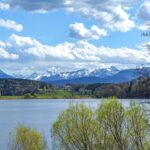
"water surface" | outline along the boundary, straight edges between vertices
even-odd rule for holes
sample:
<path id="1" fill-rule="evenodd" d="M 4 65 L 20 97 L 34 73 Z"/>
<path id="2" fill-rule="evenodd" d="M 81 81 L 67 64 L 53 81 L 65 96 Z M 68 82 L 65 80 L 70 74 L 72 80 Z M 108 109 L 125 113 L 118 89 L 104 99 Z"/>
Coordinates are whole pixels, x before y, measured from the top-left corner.
<path id="1" fill-rule="evenodd" d="M 50 145 L 50 130 L 52 125 L 56 119 L 60 112 L 66 109 L 70 103 L 84 103 L 93 109 L 96 109 L 100 103 L 101 100 L 97 99 L 87 99 L 83 100 L 77 99 L 79 100 L 0 100 L 0 150 L 8 150 L 7 145 L 10 131 L 14 128 L 19 124 L 22 123 L 30 126 L 37 129 L 38 130 L 45 136 L 47 140 L 49 145 Z M 128 106 L 129 102 L 129 100 L 122 100 L 120 101 L 124 104 L 122 105 Z M 143 102 L 148 100 L 142 100 L 142 102 Z M 147 104 L 148 106 L 149 108 L 149 104 Z"/>

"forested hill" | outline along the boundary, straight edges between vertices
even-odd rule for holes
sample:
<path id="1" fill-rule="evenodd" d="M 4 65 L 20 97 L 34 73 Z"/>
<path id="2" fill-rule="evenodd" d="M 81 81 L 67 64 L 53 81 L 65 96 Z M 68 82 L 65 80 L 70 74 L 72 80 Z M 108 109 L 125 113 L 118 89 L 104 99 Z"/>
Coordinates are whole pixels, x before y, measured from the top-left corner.
<path id="1" fill-rule="evenodd" d="M 28 80 L 18 79 L 0 79 L 0 95 L 3 96 L 20 96 L 24 95 L 28 93 L 40 93 L 42 91 L 46 90 L 50 90 L 52 89 L 52 85 L 41 82 Z"/>
<path id="2" fill-rule="evenodd" d="M 42 95 L 46 96 L 45 98 L 73 98 L 84 98 L 88 97 L 95 98 L 101 98 L 115 96 L 119 98 L 150 98 L 150 77 L 142 77 L 129 82 L 127 82 L 119 84 L 104 84 L 100 83 L 96 84 L 67 84 L 63 86 L 59 87 L 55 87 L 50 84 L 45 83 L 41 82 L 28 80 L 18 79 L 0 79 L 0 96 L 26 96 L 26 94 L 31 94 L 24 98 L 37 98 L 36 96 L 38 96 Z"/>
<path id="3" fill-rule="evenodd" d="M 130 82 L 128 82 L 120 84 L 98 84 L 80 85 L 70 85 L 72 89 L 73 93 L 79 93 L 81 95 L 86 95 L 90 97 L 100 98 L 107 97 L 115 96 L 119 98 L 150 98 L 150 77 L 143 77 L 136 79 Z"/>

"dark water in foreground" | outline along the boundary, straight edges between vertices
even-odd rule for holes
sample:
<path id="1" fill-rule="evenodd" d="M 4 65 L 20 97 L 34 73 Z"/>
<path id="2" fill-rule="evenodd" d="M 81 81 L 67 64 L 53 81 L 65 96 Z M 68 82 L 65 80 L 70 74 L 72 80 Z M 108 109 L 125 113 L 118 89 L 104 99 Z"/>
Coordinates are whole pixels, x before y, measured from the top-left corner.
<path id="1" fill-rule="evenodd" d="M 66 109 L 70 103 L 85 103 L 85 104 L 93 109 L 96 109 L 100 103 L 101 100 L 97 99 L 87 99 L 83 100 L 0 100 L 0 150 L 8 150 L 7 146 L 9 134 L 12 129 L 16 127 L 19 123 L 22 123 L 30 126 L 37 129 L 38 130 L 45 136 L 47 140 L 49 145 L 50 145 L 50 130 L 52 125 L 56 119 L 60 112 Z M 150 108 L 150 104 L 147 103 L 148 100 L 140 100 L 143 104 L 147 105 L 148 111 Z M 129 102 L 129 100 L 121 100 L 124 106 L 128 106 Z"/>

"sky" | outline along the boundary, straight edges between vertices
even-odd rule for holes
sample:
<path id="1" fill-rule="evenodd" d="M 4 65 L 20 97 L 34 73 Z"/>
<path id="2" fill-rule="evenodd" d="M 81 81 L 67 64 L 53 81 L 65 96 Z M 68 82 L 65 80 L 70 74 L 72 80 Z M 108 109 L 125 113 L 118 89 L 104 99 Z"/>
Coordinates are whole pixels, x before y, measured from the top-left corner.
<path id="1" fill-rule="evenodd" d="M 122 69 L 131 68 L 143 65 L 149 65 L 150 61 L 150 57 L 144 46 L 145 44 L 150 42 L 148 37 L 141 36 L 141 33 L 145 32 L 149 29 L 150 19 L 150 0 L 72 0 L 0 0 L 0 69 L 12 74 L 26 74 L 34 72 L 42 72 L 51 67 L 59 67 L 67 71 L 85 68 L 106 68 L 112 66 Z"/>

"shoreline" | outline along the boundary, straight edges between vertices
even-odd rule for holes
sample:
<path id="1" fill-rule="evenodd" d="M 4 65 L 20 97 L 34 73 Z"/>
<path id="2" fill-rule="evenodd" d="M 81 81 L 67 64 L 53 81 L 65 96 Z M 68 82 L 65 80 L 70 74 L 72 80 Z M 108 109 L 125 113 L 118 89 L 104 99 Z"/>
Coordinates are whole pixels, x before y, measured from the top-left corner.
<path id="1" fill-rule="evenodd" d="M 107 98 L 100 98 L 86 97 L 82 98 L 84 97 L 74 98 L 62 98 L 64 97 L 60 98 L 29 98 L 17 97 L 19 98 L 16 97 L 12 98 L 14 97 L 10 98 L 2 98 L 1 96 L 0 101 L 11 100 L 13 101 L 14 100 L 22 101 L 25 100 L 29 101 L 32 100 L 36 101 L 41 100 L 94 100 L 105 99 L 109 99 Z M 119 98 L 117 99 L 126 100 L 143 100 L 141 101 L 146 100 L 150 100 L 150 98 Z"/>
<path id="2" fill-rule="evenodd" d="M 84 99 L 82 100 L 87 99 L 101 99 L 103 98 L 98 98 L 88 97 L 84 97 L 70 98 L 72 97 L 68 98 L 63 98 L 65 97 L 59 98 L 55 98 L 49 97 L 51 98 L 45 97 L 46 98 L 41 97 L 37 98 L 31 98 L 17 97 L 0 97 L 0 101 L 5 100 L 71 100 L 69 99 L 73 100 Z"/>

